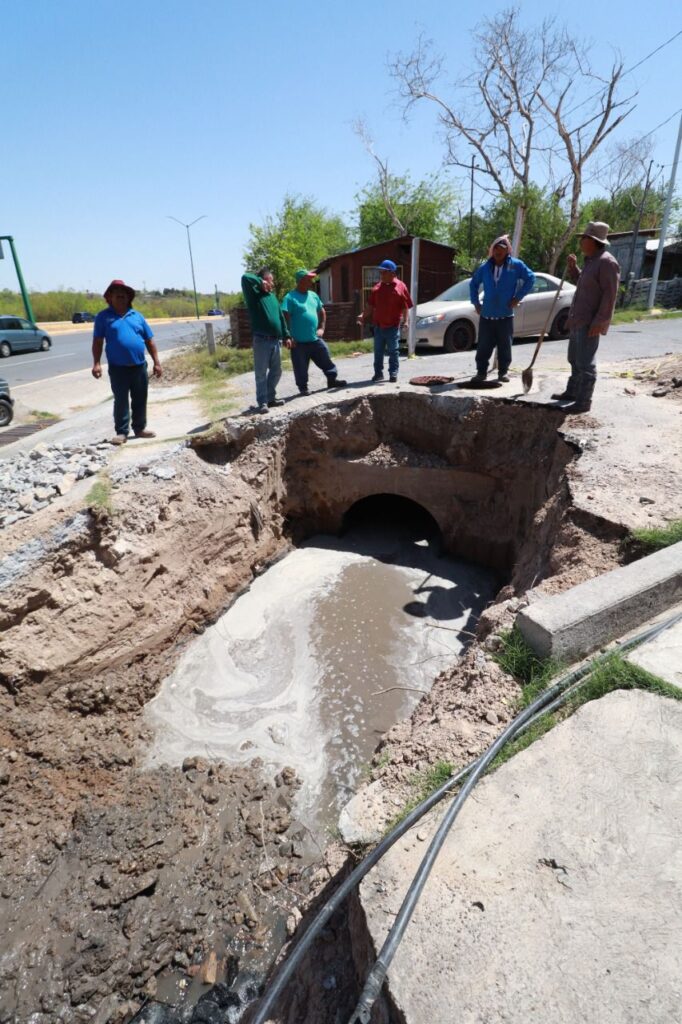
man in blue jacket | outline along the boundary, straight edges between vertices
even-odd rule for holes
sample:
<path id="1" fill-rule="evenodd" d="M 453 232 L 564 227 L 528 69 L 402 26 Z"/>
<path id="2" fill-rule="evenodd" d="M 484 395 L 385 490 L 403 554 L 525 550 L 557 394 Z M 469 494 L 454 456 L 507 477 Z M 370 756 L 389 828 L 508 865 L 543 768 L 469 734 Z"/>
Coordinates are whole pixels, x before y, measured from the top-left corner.
<path id="1" fill-rule="evenodd" d="M 497 238 L 490 246 L 488 260 L 475 271 L 470 283 L 470 298 L 480 319 L 476 357 L 477 373 L 472 379 L 471 384 L 482 384 L 487 376 L 489 361 L 496 347 L 498 354 L 498 381 L 509 382 L 508 370 L 511 363 L 514 328 L 514 310 L 533 287 L 535 275 L 521 260 L 511 256 L 511 243 L 507 234 Z M 482 305 L 479 292 L 482 285 L 484 291 Z"/>

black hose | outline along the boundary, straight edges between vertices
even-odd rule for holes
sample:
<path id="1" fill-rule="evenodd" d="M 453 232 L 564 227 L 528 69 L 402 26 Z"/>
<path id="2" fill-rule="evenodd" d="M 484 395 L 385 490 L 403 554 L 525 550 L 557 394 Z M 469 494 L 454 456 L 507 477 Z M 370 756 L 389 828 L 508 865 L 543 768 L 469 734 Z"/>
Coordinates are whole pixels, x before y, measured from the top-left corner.
<path id="1" fill-rule="evenodd" d="M 350 873 L 320 910 L 298 942 L 267 990 L 250 1024 L 265 1024 L 274 1009 L 277 1000 L 320 931 L 350 893 L 394 844 L 459 783 L 475 770 L 485 754 L 459 770 L 408 814 Z M 592 672 L 598 663 L 609 655 L 602 655 L 573 670 L 555 684 L 549 693 L 557 692 L 557 688 L 569 690 L 579 681 Z M 546 708 L 541 696 L 533 705 L 541 705 L 530 718 L 524 718 L 522 723 L 518 723 L 515 735 L 524 731 L 538 718 L 554 709 L 554 703 Z M 639 636 L 637 642 L 642 643 L 682 618 L 682 614 L 660 627 L 654 627 Z M 358 1009 L 353 1019 L 357 1018 Z"/>
<path id="2" fill-rule="evenodd" d="M 400 909 L 369 974 L 361 996 L 349 1024 L 370 1024 L 371 1011 L 380 991 L 387 972 L 410 920 L 431 870 L 449 832 L 471 791 L 502 748 L 536 717 L 556 708 L 565 701 L 577 682 L 592 674 L 598 665 L 615 653 L 610 651 L 589 660 L 580 668 L 559 679 L 516 717 L 476 761 L 455 799 L 446 812 L 424 856 L 407 892 Z M 655 637 L 682 619 L 682 613 L 678 613 L 659 625 L 651 627 L 621 644 L 618 651 L 628 650 Z"/>
<path id="3" fill-rule="evenodd" d="M 320 910 L 298 942 L 267 991 L 250 1024 L 264 1024 L 273 1009 L 278 998 L 313 941 L 332 915 L 356 886 L 396 842 L 473 770 L 478 763 L 477 759 L 453 775 L 415 808 L 357 865 Z M 579 669 L 569 675 L 572 682 Z M 526 727 L 533 723 L 529 721 Z"/>

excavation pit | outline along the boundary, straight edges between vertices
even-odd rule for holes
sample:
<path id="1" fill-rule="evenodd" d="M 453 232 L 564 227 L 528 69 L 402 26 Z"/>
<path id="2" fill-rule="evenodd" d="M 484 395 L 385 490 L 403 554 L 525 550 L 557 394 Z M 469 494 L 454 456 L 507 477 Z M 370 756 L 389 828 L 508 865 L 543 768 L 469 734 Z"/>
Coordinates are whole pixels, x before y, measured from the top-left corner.
<path id="1" fill-rule="evenodd" d="M 270 770 L 293 766 L 304 781 L 297 808 L 309 827 L 331 826 L 381 735 L 410 712 L 435 677 L 454 662 L 503 577 L 508 580 L 535 514 L 560 481 L 572 451 L 548 425 L 558 425 L 561 415 L 505 405 L 491 406 L 412 395 L 364 398 L 262 424 L 228 425 L 222 439 L 195 440 L 194 451 L 210 464 L 234 470 L 252 460 L 255 448 L 264 463 L 259 481 L 270 492 L 250 504 L 251 529 L 256 539 L 276 512 L 282 515 L 282 531 L 297 548 L 255 580 L 250 590 L 189 648 L 146 711 L 155 736 L 148 763 L 177 765 L 194 754 L 242 763 L 259 756 Z"/>
<path id="2" fill-rule="evenodd" d="M 553 551 L 571 515 L 566 469 L 577 452 L 560 436 L 561 412 L 475 398 L 399 393 L 367 396 L 267 419 L 232 421 L 155 464 L 114 474 L 113 512 L 79 513 L 66 523 L 48 519 L 44 534 L 7 556 L 0 675 L 4 749 L 15 753 L 3 799 L 5 857 L 0 926 L 13 941 L 0 958 L 0 1009 L 10 1020 L 35 1011 L 40 992 L 41 1024 L 52 1024 L 64 1002 L 74 1022 L 89 1020 L 106 998 L 117 1006 L 151 997 L 151 978 L 202 964 L 213 950 L 234 952 L 262 972 L 276 952 L 260 932 L 273 917 L 273 886 L 280 908 L 308 877 L 298 855 L 309 761 L 322 782 L 322 820 L 335 809 L 390 724 L 431 699 L 402 691 L 355 756 L 352 770 L 343 765 L 327 790 L 327 743 L 295 766 L 303 784 L 299 791 L 272 758 L 229 738 L 237 754 L 205 744 L 150 763 L 159 730 L 147 718 L 181 664 L 242 600 L 253 604 L 263 583 L 270 601 L 276 595 L 269 576 L 297 558 L 313 578 L 340 560 L 343 595 L 327 600 L 328 638 L 339 634 L 339 619 L 355 638 L 380 646 L 389 630 L 372 632 L 354 603 L 367 556 L 382 570 L 413 573 L 406 580 L 370 584 L 370 604 L 386 603 L 410 619 L 413 632 L 429 622 L 450 627 L 446 577 L 434 584 L 416 556 L 453 559 L 459 572 L 484 573 L 474 584 L 479 604 L 463 602 L 461 627 L 476 634 L 478 613 L 500 585 L 505 600 L 556 572 Z M 358 688 L 387 689 L 394 669 L 425 690 L 443 669 L 464 716 L 471 691 L 456 680 L 457 651 L 439 647 L 433 666 L 408 666 L 389 651 L 386 678 L 377 682 L 357 677 Z M 354 744 L 356 721 L 343 722 L 344 701 L 352 699 L 342 679 L 327 717 L 327 735 L 341 750 Z M 286 578 L 271 612 L 276 629 L 285 608 L 302 622 L 311 609 Z M 391 514 L 403 523 L 416 504 L 426 517 L 408 540 L 375 528 Z M 251 725 L 276 752 L 280 748 L 256 704 Z M 373 549 L 358 520 L 364 511 L 374 524 Z M 304 666 L 311 655 L 303 627 L 296 640 Z M 282 627 L 274 647 L 289 657 L 289 633 Z M 478 732 L 469 727 L 468 746 L 479 743 Z M 411 647 L 398 628 L 398 649 Z"/>

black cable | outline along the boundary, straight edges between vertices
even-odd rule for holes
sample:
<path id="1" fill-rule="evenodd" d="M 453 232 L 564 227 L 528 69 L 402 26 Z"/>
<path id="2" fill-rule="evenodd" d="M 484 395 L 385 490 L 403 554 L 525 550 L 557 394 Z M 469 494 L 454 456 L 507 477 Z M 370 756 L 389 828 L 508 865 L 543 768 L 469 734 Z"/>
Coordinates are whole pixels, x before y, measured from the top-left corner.
<path id="1" fill-rule="evenodd" d="M 593 673 L 597 666 L 612 656 L 614 652 L 610 651 L 589 660 L 580 668 L 560 679 L 545 691 L 513 720 L 476 762 L 454 801 L 448 809 L 422 860 L 406 894 L 399 912 L 387 936 L 377 959 L 369 974 L 359 1002 L 350 1020 L 350 1024 L 370 1024 L 371 1009 L 380 991 L 387 972 L 410 920 L 434 863 L 450 830 L 469 794 L 501 749 L 535 718 L 557 707 L 566 700 L 578 681 Z M 655 637 L 682 620 L 682 611 L 669 619 L 634 636 L 620 645 L 619 652 L 631 649 Z"/>

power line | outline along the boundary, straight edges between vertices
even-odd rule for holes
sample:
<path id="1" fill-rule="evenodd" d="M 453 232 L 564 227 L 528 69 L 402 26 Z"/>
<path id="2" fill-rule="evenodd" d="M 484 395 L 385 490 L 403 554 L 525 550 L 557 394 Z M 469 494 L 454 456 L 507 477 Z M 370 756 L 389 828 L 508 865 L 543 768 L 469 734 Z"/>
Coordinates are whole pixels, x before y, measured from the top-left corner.
<path id="1" fill-rule="evenodd" d="M 662 43 L 656 48 L 638 61 L 636 64 L 622 72 L 621 78 L 628 75 L 647 61 L 653 56 L 667 46 L 682 34 L 682 29 L 681 29 Z M 568 116 L 602 94 L 603 90 L 599 90 L 586 98 L 567 111 L 566 116 Z M 536 137 L 549 127 L 549 125 L 543 125 L 535 134 Z"/>
<path id="2" fill-rule="evenodd" d="M 584 184 L 588 184 L 593 181 L 606 170 L 611 166 L 622 159 L 623 154 L 628 152 L 633 149 L 641 142 L 652 135 L 661 128 L 666 125 L 682 112 L 682 108 L 680 108 L 672 114 L 666 119 L 644 135 L 639 137 L 634 145 L 623 150 L 612 160 L 608 163 L 602 166 L 597 174 L 585 180 Z"/>
<path id="3" fill-rule="evenodd" d="M 663 49 L 679 36 L 682 35 L 682 29 L 648 54 L 637 63 L 623 73 L 625 74 L 629 74 L 661 50 Z"/>

